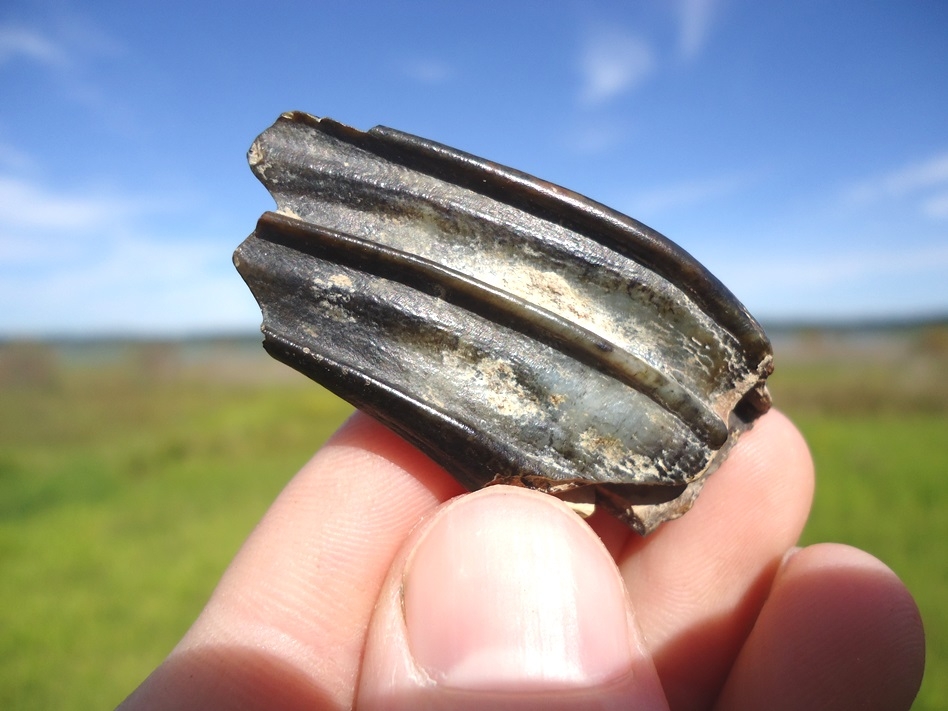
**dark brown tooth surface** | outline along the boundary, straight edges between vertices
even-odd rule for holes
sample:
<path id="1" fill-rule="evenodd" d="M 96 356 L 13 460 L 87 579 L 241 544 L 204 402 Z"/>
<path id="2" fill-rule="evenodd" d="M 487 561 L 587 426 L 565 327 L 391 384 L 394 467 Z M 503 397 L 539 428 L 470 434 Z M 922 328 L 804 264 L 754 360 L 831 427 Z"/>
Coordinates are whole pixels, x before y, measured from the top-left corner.
<path id="1" fill-rule="evenodd" d="M 251 167 L 277 201 L 277 211 L 265 213 L 233 259 L 263 310 L 264 346 L 269 352 L 387 424 L 442 464 L 469 489 L 503 481 L 554 492 L 593 486 L 598 501 L 643 533 L 689 509 L 702 485 L 743 430 L 770 406 L 765 381 L 772 369 L 771 347 L 760 327 L 728 290 L 687 253 L 646 226 L 567 190 L 435 143 L 385 128 L 361 132 L 330 120 L 291 112 L 259 137 L 250 150 Z"/>

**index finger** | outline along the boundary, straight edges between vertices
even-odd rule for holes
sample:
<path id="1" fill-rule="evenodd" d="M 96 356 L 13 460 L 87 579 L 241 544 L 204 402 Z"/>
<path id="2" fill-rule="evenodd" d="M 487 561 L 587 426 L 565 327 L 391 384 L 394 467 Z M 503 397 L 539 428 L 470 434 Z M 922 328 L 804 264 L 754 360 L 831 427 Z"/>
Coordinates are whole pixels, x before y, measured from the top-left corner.
<path id="1" fill-rule="evenodd" d="M 357 412 L 287 485 L 231 563 L 202 614 L 163 665 L 126 701 L 122 708 L 243 708 L 351 708 L 369 620 L 383 581 L 398 548 L 419 519 L 462 489 L 443 469 L 373 419 Z"/>
<path id="2" fill-rule="evenodd" d="M 707 709 L 708 700 L 716 697 L 763 604 L 781 559 L 797 542 L 809 513 L 813 492 L 813 467 L 807 446 L 788 418 L 772 410 L 745 434 L 718 471 L 711 476 L 692 510 L 680 519 L 667 523 L 646 539 L 633 537 L 618 559 L 637 618 L 650 647 L 672 709 Z"/>

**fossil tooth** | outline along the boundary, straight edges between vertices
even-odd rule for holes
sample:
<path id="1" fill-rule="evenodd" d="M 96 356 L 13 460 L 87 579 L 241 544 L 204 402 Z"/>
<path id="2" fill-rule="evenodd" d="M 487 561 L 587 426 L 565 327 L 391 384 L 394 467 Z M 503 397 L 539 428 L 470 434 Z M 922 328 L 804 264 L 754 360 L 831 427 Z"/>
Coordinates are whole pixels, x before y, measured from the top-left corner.
<path id="1" fill-rule="evenodd" d="M 252 169 L 277 201 L 277 211 L 263 213 L 254 232 L 235 251 L 234 262 L 262 308 L 265 350 L 383 422 L 431 456 L 470 490 L 494 483 L 518 484 L 557 494 L 591 488 L 597 501 L 643 534 L 684 513 L 742 431 L 771 406 L 765 382 L 772 369 L 772 351 L 764 332 L 733 295 L 689 254 L 650 228 L 577 194 L 525 174 L 384 126 L 362 132 L 331 120 L 296 112 L 284 114 L 254 142 L 249 154 Z"/>

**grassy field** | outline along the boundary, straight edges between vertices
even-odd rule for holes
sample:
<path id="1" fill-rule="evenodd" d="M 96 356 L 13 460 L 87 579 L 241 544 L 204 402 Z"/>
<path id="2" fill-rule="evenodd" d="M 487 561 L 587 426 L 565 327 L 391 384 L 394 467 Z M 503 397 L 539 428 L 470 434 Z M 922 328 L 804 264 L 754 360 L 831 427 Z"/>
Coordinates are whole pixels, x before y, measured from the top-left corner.
<path id="1" fill-rule="evenodd" d="M 285 482 L 349 412 L 349 407 L 244 343 L 166 344 L 8 344 L 0 347 L 0 709 L 112 708 L 164 657 L 198 613 L 228 561 Z M 862 335 L 811 333 L 776 339 L 779 372 L 772 382 L 778 404 L 795 418 L 811 444 L 818 470 L 817 501 L 804 541 L 837 540 L 864 547 L 891 565 L 913 590 L 921 606 L 928 633 L 928 672 L 916 709 L 945 709 L 948 705 L 948 511 L 948 336 L 940 329 L 865 339 Z"/>
<path id="2" fill-rule="evenodd" d="M 880 334 L 847 333 L 841 334 L 812 333 L 799 335 L 785 342 L 775 337 L 778 369 L 771 383 L 775 402 L 793 417 L 808 441 L 816 464 L 817 486 L 813 511 L 802 542 L 835 541 L 848 543 L 872 552 L 896 571 L 914 593 L 925 623 L 927 640 L 926 676 L 914 709 L 930 711 L 948 709 L 948 529 L 948 490 L 945 479 L 948 469 L 948 327 L 935 327 L 922 330 Z"/>

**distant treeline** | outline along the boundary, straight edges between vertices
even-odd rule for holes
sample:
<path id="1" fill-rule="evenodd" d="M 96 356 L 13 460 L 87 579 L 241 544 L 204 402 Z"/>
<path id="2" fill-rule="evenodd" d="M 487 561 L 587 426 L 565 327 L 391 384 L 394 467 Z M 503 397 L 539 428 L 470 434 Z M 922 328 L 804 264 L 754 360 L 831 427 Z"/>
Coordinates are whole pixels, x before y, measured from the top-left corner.
<path id="1" fill-rule="evenodd" d="M 88 347 L 114 348 L 138 344 L 156 344 L 220 347 L 232 346 L 259 345 L 262 337 L 258 330 L 246 332 L 208 333 L 194 333 L 179 335 L 147 334 L 58 334 L 25 336 L 6 334 L 0 334 L 0 347 L 25 343 L 42 344 L 65 348 Z M 871 333 L 891 332 L 895 334 L 933 329 L 948 329 L 948 313 L 909 317 L 871 317 L 848 319 L 762 319 L 761 323 L 768 334 L 792 335 L 811 332 L 846 333 L 866 332 Z"/>
<path id="2" fill-rule="evenodd" d="M 870 317 L 854 319 L 821 320 L 817 319 L 782 319 L 762 320 L 762 325 L 768 334 L 796 334 L 810 332 L 823 332 L 846 333 L 866 332 L 877 333 L 886 332 L 899 333 L 920 331 L 928 329 L 948 329 L 948 314 L 908 317 Z"/>

